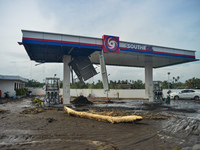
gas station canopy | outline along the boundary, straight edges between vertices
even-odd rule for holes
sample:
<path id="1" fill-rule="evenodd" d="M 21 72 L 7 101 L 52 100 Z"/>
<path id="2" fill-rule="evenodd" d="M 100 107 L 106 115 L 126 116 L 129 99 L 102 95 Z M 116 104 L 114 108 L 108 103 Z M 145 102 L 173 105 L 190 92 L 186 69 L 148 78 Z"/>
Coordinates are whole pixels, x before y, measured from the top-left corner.
<path id="1" fill-rule="evenodd" d="M 92 63 L 99 64 L 99 54 L 103 47 L 103 38 L 96 38 L 80 36 L 71 35 L 54 33 L 43 32 L 24 30 L 22 30 L 23 35 L 22 42 L 19 42 L 19 44 L 23 44 L 31 60 L 42 63 L 55 62 L 63 62 L 63 55 L 71 55 L 71 58 L 81 56 L 88 56 Z M 145 63 L 150 60 L 151 60 L 153 68 L 157 68 L 167 66 L 189 62 L 196 61 L 195 56 L 195 51 L 172 48 L 163 47 L 137 43 L 129 42 L 119 41 L 119 53 L 113 52 L 104 52 L 105 61 L 106 65 L 124 66 L 141 67 L 145 67 Z"/>
<path id="2" fill-rule="evenodd" d="M 97 74 L 96 70 L 92 64 L 100 64 L 104 88 L 108 95 L 109 88 L 107 74 L 106 69 L 106 65 L 124 66 L 137 67 L 144 67 L 145 73 L 145 98 L 149 99 L 149 102 L 153 102 L 157 99 L 154 99 L 153 68 L 157 68 L 167 66 L 189 62 L 196 61 L 195 56 L 195 51 L 186 50 L 171 48 L 136 43 L 120 41 L 118 36 L 103 35 L 102 38 L 96 38 L 63 34 L 42 32 L 34 31 L 22 30 L 23 35 L 22 40 L 19 44 L 24 46 L 31 60 L 42 63 L 54 62 L 57 63 L 63 63 L 63 104 L 70 104 L 70 73 L 73 69 L 80 81 L 85 81 Z"/>

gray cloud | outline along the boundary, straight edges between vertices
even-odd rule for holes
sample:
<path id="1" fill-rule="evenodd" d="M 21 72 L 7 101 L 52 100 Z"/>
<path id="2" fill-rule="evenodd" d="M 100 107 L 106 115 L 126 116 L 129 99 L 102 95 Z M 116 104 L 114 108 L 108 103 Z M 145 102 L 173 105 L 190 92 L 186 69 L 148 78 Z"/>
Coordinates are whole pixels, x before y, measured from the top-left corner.
<path id="1" fill-rule="evenodd" d="M 47 76 L 52 76 L 56 73 L 62 80 L 62 64 L 46 64 L 35 66 L 35 62 L 31 61 L 23 47 L 18 45 L 17 42 L 22 40 L 22 36 L 21 29 L 44 31 L 89 36 L 101 38 L 100 37 L 105 34 L 116 35 L 120 37 L 120 40 L 148 44 L 170 47 L 193 50 L 197 50 L 196 57 L 200 58 L 199 42 L 200 40 L 200 20 L 199 16 L 200 12 L 199 8 L 200 1 L 196 0 L 189 1 L 185 0 L 178 0 L 174 1 L 164 0 L 144 0 L 146 1 L 130 0 L 125 1 L 119 0 L 106 0 L 96 1 L 90 0 L 86 1 L 80 0 L 75 1 L 65 0 L 67 1 L 61 0 L 56 1 L 50 0 L 28 0 L 14 0 L 12 1 L 0 1 L 0 16 L 1 20 L 0 37 L 1 46 L 0 51 L 0 61 L 2 65 L 0 66 L 1 74 L 8 74 L 19 75 L 30 79 L 32 78 L 41 81 Z M 199 77 L 200 71 L 195 68 L 200 68 L 200 63 L 196 62 L 157 69 L 154 69 L 154 80 L 166 80 L 168 71 L 170 71 L 173 76 L 180 76 L 181 81 L 194 77 Z M 135 80 L 140 79 L 144 81 L 144 69 L 140 68 L 118 67 L 108 66 L 109 79 L 114 80 L 126 79 L 131 80 Z M 101 79 L 101 75 L 99 74 L 93 78 L 96 80 Z"/>

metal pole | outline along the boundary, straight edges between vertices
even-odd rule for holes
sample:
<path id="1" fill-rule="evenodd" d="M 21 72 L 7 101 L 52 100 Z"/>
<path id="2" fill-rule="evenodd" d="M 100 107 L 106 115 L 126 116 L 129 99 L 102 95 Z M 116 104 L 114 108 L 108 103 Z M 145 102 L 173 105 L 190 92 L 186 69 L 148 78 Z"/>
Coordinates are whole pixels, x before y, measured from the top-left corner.
<path id="1" fill-rule="evenodd" d="M 168 90 L 169 88 L 169 78 L 170 72 L 168 72 Z"/>

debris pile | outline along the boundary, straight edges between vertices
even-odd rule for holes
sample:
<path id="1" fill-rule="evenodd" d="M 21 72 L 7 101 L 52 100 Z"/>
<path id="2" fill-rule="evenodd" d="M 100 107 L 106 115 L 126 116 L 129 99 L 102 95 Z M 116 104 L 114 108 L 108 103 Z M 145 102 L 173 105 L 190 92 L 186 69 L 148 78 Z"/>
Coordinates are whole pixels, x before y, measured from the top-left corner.
<path id="1" fill-rule="evenodd" d="M 86 104 L 93 104 L 93 102 L 89 101 L 86 97 L 82 96 L 80 96 L 78 97 L 72 101 L 70 102 L 73 104 L 79 104 L 77 105 Z"/>

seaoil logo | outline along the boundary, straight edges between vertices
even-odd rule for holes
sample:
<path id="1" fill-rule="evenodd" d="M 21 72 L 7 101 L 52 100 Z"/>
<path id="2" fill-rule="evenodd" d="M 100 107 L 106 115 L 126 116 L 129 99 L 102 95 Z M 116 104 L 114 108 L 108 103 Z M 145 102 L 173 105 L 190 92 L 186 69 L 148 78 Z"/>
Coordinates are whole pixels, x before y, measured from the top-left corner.
<path id="1" fill-rule="evenodd" d="M 103 48 L 104 52 L 110 52 L 119 53 L 119 37 L 105 35 L 101 38 L 103 38 Z"/>
<path id="2" fill-rule="evenodd" d="M 110 36 L 106 38 L 104 42 L 105 42 L 105 45 L 108 50 L 113 52 L 117 50 L 119 47 L 119 41 L 117 40 L 118 39 L 112 36 Z"/>

